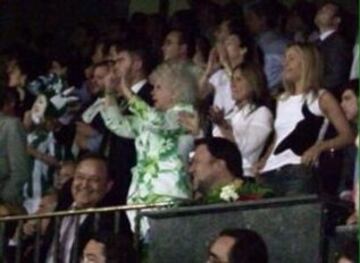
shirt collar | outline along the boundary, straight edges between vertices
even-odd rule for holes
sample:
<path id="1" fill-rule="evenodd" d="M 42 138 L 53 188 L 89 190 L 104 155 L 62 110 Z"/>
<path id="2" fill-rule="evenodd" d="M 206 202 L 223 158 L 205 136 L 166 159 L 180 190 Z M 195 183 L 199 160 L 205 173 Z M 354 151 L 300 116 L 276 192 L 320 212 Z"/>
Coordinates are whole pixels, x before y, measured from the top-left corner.
<path id="1" fill-rule="evenodd" d="M 321 41 L 323 41 L 327 38 L 333 33 L 337 30 L 333 29 L 331 30 L 329 30 L 321 33 L 319 37 Z"/>
<path id="2" fill-rule="evenodd" d="M 146 79 L 142 79 L 144 80 L 141 80 L 136 83 L 130 88 L 132 92 L 134 92 L 136 95 L 146 83 L 147 82 Z"/>

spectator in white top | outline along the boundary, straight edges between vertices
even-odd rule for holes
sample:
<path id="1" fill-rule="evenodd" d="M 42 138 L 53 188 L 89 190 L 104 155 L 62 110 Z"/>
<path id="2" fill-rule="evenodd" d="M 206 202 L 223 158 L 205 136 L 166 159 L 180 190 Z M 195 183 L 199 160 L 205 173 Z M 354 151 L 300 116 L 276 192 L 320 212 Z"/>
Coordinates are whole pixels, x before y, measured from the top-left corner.
<path id="1" fill-rule="evenodd" d="M 265 87 L 265 78 L 261 71 L 257 66 L 250 64 L 244 63 L 235 68 L 232 75 L 231 86 L 232 98 L 236 101 L 236 106 L 226 117 L 223 111 L 214 106 L 210 112 L 211 120 L 217 125 L 213 131 L 213 136 L 223 137 L 236 143 L 242 155 L 242 160 L 244 172 L 244 176 L 249 177 L 253 177 L 254 175 L 251 169 L 253 165 L 258 159 L 262 151 L 266 141 L 272 129 L 273 117 L 269 109 L 265 106 L 267 98 L 267 91 Z"/>
<path id="2" fill-rule="evenodd" d="M 322 89 L 320 84 L 321 60 L 318 51 L 314 45 L 297 43 L 288 47 L 285 56 L 283 80 L 285 91 L 278 100 L 275 120 L 274 124 L 275 136 L 267 152 L 255 168 L 263 173 L 260 178 L 264 185 L 273 188 L 275 194 L 279 196 L 285 196 L 309 193 L 313 191 L 311 166 L 315 164 L 320 154 L 342 148 L 354 142 L 354 136 L 341 108 L 332 94 Z M 333 139 L 323 140 L 318 140 L 324 118 L 328 119 L 331 124 L 336 128 L 337 134 Z"/>
<path id="3" fill-rule="evenodd" d="M 228 113 L 234 107 L 235 103 L 231 95 L 231 90 L 230 85 L 232 70 L 238 65 L 246 61 L 257 62 L 257 55 L 254 43 L 247 31 L 243 28 L 239 28 L 235 31 L 232 31 L 223 43 L 218 43 L 216 47 L 211 50 L 206 70 L 200 81 L 200 97 L 204 97 L 214 90 L 215 95 L 213 104 Z"/>

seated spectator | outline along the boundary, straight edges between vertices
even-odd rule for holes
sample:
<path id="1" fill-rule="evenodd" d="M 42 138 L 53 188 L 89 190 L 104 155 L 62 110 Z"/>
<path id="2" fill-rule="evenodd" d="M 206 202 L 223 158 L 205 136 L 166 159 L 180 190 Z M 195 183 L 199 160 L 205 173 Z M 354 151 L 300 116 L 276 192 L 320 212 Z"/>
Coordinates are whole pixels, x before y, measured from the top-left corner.
<path id="1" fill-rule="evenodd" d="M 95 234 L 88 242 L 85 247 L 82 254 L 83 256 L 82 263 L 123 263 L 128 262 L 134 263 L 138 262 L 134 247 L 132 240 L 115 234 L 110 232 L 101 232 Z"/>
<path id="2" fill-rule="evenodd" d="M 237 263 L 268 263 L 268 256 L 267 247 L 263 239 L 255 232 L 251 230 L 243 229 L 228 229 L 220 232 L 218 236 L 211 244 L 209 248 L 208 254 L 208 258 L 207 263 L 216 263 L 220 262 Z"/>
<path id="3" fill-rule="evenodd" d="M 200 139 L 195 142 L 196 146 L 189 170 L 193 178 L 193 184 L 194 196 L 197 201 L 206 203 L 229 202 L 241 200 L 247 200 L 258 199 L 270 193 L 268 189 L 259 188 L 256 184 L 245 179 L 243 175 L 242 160 L 240 152 L 235 144 L 223 138 L 209 138 L 205 139 Z"/>
<path id="4" fill-rule="evenodd" d="M 90 239 L 94 231 L 95 221 L 99 229 L 106 231 L 112 231 L 116 217 L 111 214 L 101 214 L 97 220 L 95 214 L 87 214 L 89 215 L 63 217 L 60 223 L 59 242 L 58 244 L 54 238 L 56 223 L 52 219 L 42 240 L 41 255 L 41 262 L 58 262 L 55 256 L 55 249 L 57 245 L 60 252 L 56 255 L 64 262 L 78 262 L 74 255 L 81 255 L 86 244 Z M 116 204 L 116 200 L 110 200 L 107 195 L 113 186 L 112 179 L 108 173 L 106 161 L 103 157 L 95 155 L 86 155 L 77 164 L 73 181 L 71 187 L 71 192 L 73 199 L 72 205 L 68 208 L 69 210 L 111 206 Z M 119 222 L 120 235 L 130 236 L 130 229 L 128 221 L 124 213 L 120 213 Z M 75 238 L 77 241 L 77 251 L 75 254 Z M 79 229 L 76 231 L 77 219 Z M 77 236 L 74 234 L 78 232 Z"/>
<path id="5" fill-rule="evenodd" d="M 183 63 L 171 62 L 164 62 L 153 71 L 150 78 L 154 88 L 152 92 L 155 110 L 149 106 L 131 91 L 123 78 L 120 86 L 122 95 L 127 99 L 132 116 L 126 116 L 117 104 L 114 96 L 108 91 L 105 108 L 102 113 L 106 126 L 117 135 L 135 139 L 137 158 L 137 164 L 132 170 L 133 175 L 127 200 L 127 204 L 148 204 L 160 202 L 174 202 L 186 200 L 191 197 L 190 185 L 186 172 L 186 161 L 193 144 L 193 138 L 178 124 L 178 116 L 180 112 L 194 112 L 193 106 L 196 89 L 196 82 Z"/>

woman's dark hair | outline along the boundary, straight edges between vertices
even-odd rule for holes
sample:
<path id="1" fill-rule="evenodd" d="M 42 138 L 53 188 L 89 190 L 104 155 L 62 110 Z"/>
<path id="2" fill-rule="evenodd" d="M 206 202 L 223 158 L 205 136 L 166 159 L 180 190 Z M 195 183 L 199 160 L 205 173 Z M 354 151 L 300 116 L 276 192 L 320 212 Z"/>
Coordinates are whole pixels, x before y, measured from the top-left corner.
<path id="1" fill-rule="evenodd" d="M 236 144 L 226 139 L 218 137 L 212 137 L 200 139 L 195 141 L 195 146 L 206 145 L 209 152 L 214 158 L 224 160 L 228 169 L 235 177 L 239 178 L 243 178 L 242 157 L 240 152 Z"/>
<path id="2" fill-rule="evenodd" d="M 251 87 L 252 91 L 251 103 L 252 103 L 256 106 L 269 106 L 270 97 L 268 89 L 266 87 L 266 78 L 264 73 L 261 68 L 257 64 L 251 63 L 242 63 L 234 68 L 233 73 L 237 70 L 240 70 L 249 83 Z"/>
<path id="3" fill-rule="evenodd" d="M 231 249 L 229 255 L 229 263 L 268 263 L 268 254 L 267 247 L 264 241 L 261 236 L 254 231 L 246 229 L 227 229 L 222 231 L 218 237 L 225 236 L 231 237 L 235 239 L 235 243 Z"/>

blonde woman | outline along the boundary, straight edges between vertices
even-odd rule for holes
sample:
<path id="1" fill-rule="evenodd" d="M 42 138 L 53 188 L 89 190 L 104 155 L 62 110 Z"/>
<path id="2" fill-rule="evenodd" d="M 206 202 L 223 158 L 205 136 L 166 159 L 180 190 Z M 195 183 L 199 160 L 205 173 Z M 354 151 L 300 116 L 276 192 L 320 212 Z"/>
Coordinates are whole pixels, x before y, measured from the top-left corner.
<path id="1" fill-rule="evenodd" d="M 164 62 L 153 71 L 150 77 L 153 87 L 152 95 L 154 102 L 154 108 L 150 107 L 131 92 L 124 80 L 119 88 L 123 96 L 127 99 L 132 116 L 124 116 L 112 95 L 106 95 L 106 106 L 102 113 L 106 126 L 117 135 L 135 139 L 137 155 L 137 163 L 132 172 L 133 176 L 127 200 L 128 204 L 152 203 L 185 200 L 191 197 L 191 193 L 185 166 L 187 157 L 193 145 L 193 139 L 178 123 L 178 113 L 183 112 L 194 113 L 193 105 L 196 89 L 196 81 L 189 72 L 185 64 L 174 62 Z"/>
<path id="2" fill-rule="evenodd" d="M 283 196 L 302 194 L 313 192 L 312 173 L 311 166 L 315 164 L 321 153 L 342 148 L 353 142 L 354 136 L 338 102 L 330 93 L 322 89 L 320 84 L 322 69 L 321 60 L 317 48 L 310 44 L 295 43 L 288 47 L 285 54 L 283 81 L 285 91 L 278 99 L 274 125 L 275 135 L 273 142 L 268 149 L 266 154 L 255 166 L 256 171 L 261 172 L 260 181 L 265 185 L 272 188 L 276 195 Z M 335 128 L 338 136 L 328 140 L 320 140 L 320 130 L 326 118 Z"/>

